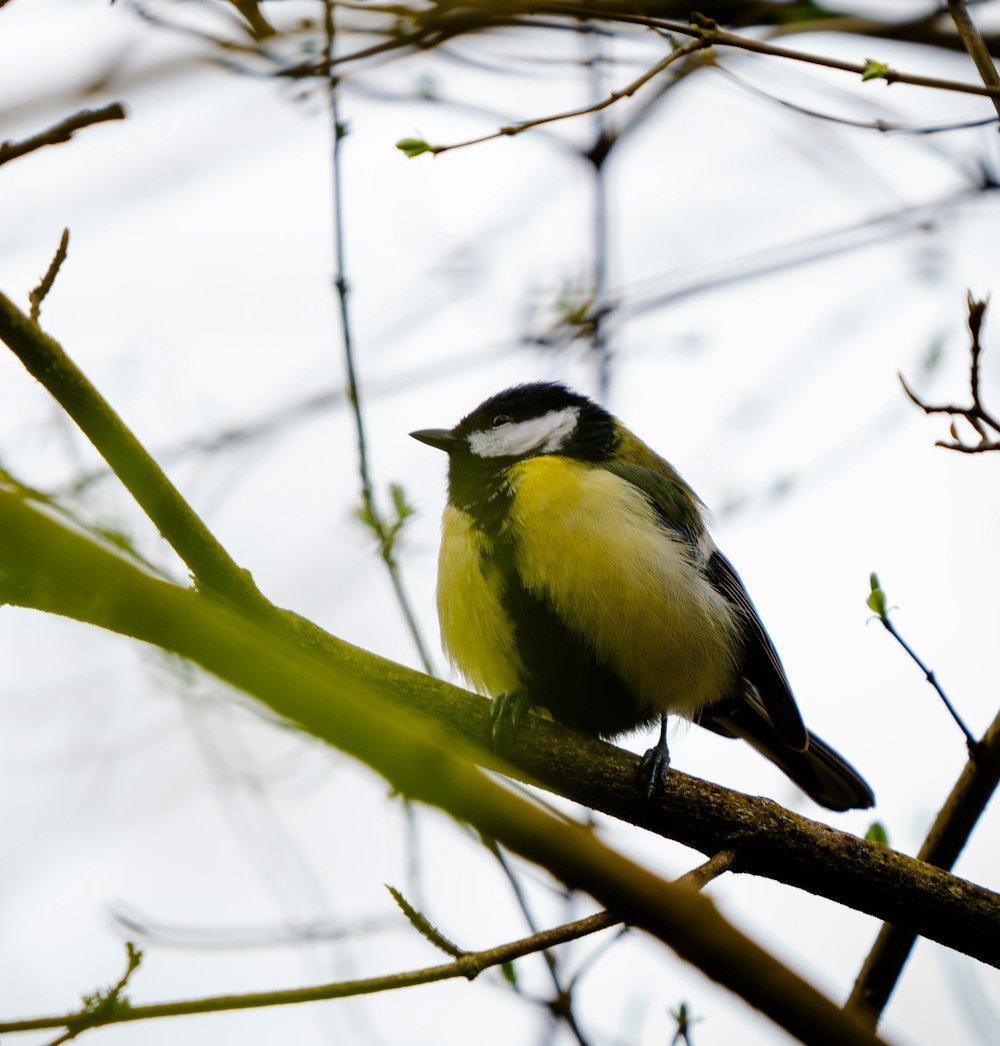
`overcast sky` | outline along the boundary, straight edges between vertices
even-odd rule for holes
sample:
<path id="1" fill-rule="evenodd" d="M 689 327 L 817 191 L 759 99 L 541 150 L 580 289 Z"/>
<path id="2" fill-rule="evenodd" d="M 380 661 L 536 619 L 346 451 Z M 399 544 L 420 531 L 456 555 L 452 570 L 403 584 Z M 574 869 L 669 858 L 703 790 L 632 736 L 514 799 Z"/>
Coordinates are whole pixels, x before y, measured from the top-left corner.
<path id="1" fill-rule="evenodd" d="M 996 193 L 974 191 L 984 172 L 998 176 L 997 126 L 929 135 L 882 134 L 793 112 L 774 98 L 851 120 L 924 127 L 990 118 L 989 102 L 720 53 L 719 64 L 679 83 L 607 163 L 609 292 L 622 307 L 608 325 L 612 361 L 607 406 L 678 467 L 716 514 L 715 538 L 740 571 L 785 662 L 807 724 L 859 766 L 878 795 L 875 812 L 823 812 L 748 747 L 681 726 L 671 743 L 675 766 L 861 835 L 877 817 L 898 849 L 912 854 L 965 762 L 964 742 L 916 668 L 869 617 L 868 572 L 878 569 L 901 628 L 979 735 L 997 711 L 1000 492 L 994 458 L 953 455 L 934 447 L 947 423 L 925 418 L 901 396 L 899 370 L 932 400 L 963 400 L 968 387 L 965 290 L 985 297 L 1000 284 Z M 352 515 L 359 501 L 355 434 L 343 400 L 344 366 L 334 292 L 329 109 L 322 89 L 211 65 L 206 43 L 144 21 L 127 2 L 37 0 L 0 11 L 0 138 L 20 139 L 83 107 L 122 99 L 130 114 L 0 169 L 0 290 L 23 304 L 69 226 L 71 252 L 41 317 L 269 596 L 347 640 L 415 667 L 419 663 L 372 542 Z M 62 1011 L 121 974 L 125 931 L 113 913 L 159 928 L 130 991 L 135 1002 L 286 986 L 407 969 L 440 961 L 399 916 L 382 883 L 413 891 L 440 929 L 467 948 L 488 947 L 526 932 L 507 885 L 490 857 L 444 816 L 418 812 L 419 874 L 414 880 L 405 815 L 379 778 L 316 743 L 263 721 L 243 700 L 170 658 L 74 623 L 8 608 L 0 614 L 0 1009 L 4 1018 Z M 403 577 L 439 671 L 445 672 L 432 606 L 445 460 L 406 436 L 415 427 L 449 426 L 489 394 L 519 381 L 558 378 L 597 395 L 597 366 L 582 344 L 540 350 L 524 337 L 546 330 L 558 296 L 587 283 L 593 260 L 593 177 L 574 147 L 590 140 L 596 119 L 408 162 L 392 145 L 407 135 L 448 143 L 578 104 L 629 81 L 663 52 L 654 37 L 605 46 L 601 85 L 581 74 L 582 40 L 569 33 L 477 39 L 371 70 L 343 87 L 345 232 L 353 327 L 376 486 L 401 481 L 417 512 L 400 549 Z M 106 1042 L 450 1043 L 537 1042 L 545 1019 L 487 978 L 367 999 L 93 1031 Z M 599 959 L 580 990 L 580 1020 L 596 1042 L 664 1043 L 673 1032 L 669 1011 L 684 1000 L 697 1016 L 696 1045 L 780 1043 L 780 1031 L 635 933 Z M 729 877 L 709 887 L 725 915 L 838 1000 L 845 997 L 878 929 L 873 919 L 768 882 Z M 921 941 L 888 1009 L 884 1031 L 896 1043 L 997 1041 L 997 972 Z M 0 355 L 0 466 L 31 485 L 59 493 L 100 466 L 98 456 L 12 356 Z M 115 482 L 98 477 L 72 505 L 85 519 L 120 530 L 179 581 L 186 573 Z M 817 34 L 788 46 L 976 82 L 968 58 Z M 701 861 L 677 845 L 601 819 L 602 834 L 668 877 Z M 178 948 L 177 943 L 273 938 L 304 924 L 358 930 L 350 941 L 268 948 Z M 983 817 L 956 873 L 996 889 L 997 809 Z M 536 870 L 524 870 L 540 922 L 548 926 L 591 909 L 584 897 L 569 911 Z M 984 393 L 1000 406 L 1000 361 L 987 315 Z M 167 3 L 146 10 L 232 32 L 200 7 Z M 538 959 L 521 962 L 526 985 L 548 990 Z M 288 62 L 316 46 L 305 34 L 279 48 Z M 463 103 L 461 109 L 391 95 L 420 92 Z M 208 450 L 203 443 L 236 429 L 246 437 Z M 287 21 L 313 4 L 271 5 Z M 569 971 L 594 947 L 585 943 L 567 957 Z"/>

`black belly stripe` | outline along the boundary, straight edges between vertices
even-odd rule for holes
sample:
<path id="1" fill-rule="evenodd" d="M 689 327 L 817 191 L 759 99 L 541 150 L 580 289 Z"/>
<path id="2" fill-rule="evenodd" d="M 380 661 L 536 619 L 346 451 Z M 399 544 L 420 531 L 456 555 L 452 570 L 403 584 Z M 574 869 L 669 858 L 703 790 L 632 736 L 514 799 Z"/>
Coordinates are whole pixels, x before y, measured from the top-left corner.
<path id="1" fill-rule="evenodd" d="M 599 660 L 594 650 L 565 625 L 546 600 L 525 589 L 515 571 L 509 571 L 503 595 L 504 610 L 515 624 L 516 642 L 527 676 L 522 682 L 533 703 L 548 709 L 557 721 L 586 733 L 612 738 L 656 719 L 639 712 L 636 700 L 628 685 L 611 667 Z"/>
<path id="2" fill-rule="evenodd" d="M 492 497 L 475 499 L 462 506 L 475 519 L 475 525 L 491 539 L 493 549 L 482 557 L 481 567 L 485 577 L 498 570 L 503 580 L 501 602 L 505 613 L 514 626 L 515 642 L 526 676 L 520 681 L 533 703 L 546 708 L 557 721 L 585 733 L 610 739 L 659 720 L 640 709 L 629 685 L 609 665 L 601 661 L 592 647 L 564 623 L 547 599 L 524 588 L 515 564 L 514 545 L 506 528 L 512 501 L 511 490 L 495 477 L 497 489 Z"/>

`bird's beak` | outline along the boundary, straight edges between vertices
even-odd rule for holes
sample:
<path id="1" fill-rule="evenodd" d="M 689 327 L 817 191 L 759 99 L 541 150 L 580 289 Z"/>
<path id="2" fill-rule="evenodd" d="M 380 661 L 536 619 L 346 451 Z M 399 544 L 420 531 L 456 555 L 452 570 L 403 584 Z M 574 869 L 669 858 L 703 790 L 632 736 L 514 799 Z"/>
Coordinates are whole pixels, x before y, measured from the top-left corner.
<path id="1" fill-rule="evenodd" d="M 440 429 L 428 429 L 410 432 L 411 437 L 434 448 L 450 453 L 454 449 L 462 442 L 461 437 L 455 437 L 450 430 Z"/>

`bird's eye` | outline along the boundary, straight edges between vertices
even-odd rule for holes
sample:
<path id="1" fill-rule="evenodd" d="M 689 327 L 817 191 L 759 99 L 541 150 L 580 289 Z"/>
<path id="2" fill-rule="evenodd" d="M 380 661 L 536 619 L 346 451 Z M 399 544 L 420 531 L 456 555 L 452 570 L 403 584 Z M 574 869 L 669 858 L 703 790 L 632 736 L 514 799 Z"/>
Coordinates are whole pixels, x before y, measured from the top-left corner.
<path id="1" fill-rule="evenodd" d="M 513 420 L 511 415 L 502 413 L 494 416 L 491 422 L 491 427 L 495 428 L 512 421 Z"/>

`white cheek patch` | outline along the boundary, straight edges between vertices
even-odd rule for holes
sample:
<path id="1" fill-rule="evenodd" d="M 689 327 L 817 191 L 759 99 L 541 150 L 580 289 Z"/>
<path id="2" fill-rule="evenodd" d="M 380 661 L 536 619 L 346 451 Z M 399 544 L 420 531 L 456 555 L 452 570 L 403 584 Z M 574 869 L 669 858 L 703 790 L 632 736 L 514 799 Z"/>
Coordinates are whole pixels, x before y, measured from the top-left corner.
<path id="1" fill-rule="evenodd" d="M 471 452 L 480 457 L 520 457 L 534 452 L 547 453 L 557 451 L 576 428 L 580 408 L 575 406 L 555 411 L 551 411 L 542 416 L 519 422 L 510 422 L 491 429 L 470 434 L 469 444 Z"/>

